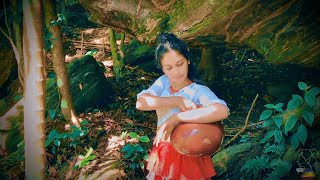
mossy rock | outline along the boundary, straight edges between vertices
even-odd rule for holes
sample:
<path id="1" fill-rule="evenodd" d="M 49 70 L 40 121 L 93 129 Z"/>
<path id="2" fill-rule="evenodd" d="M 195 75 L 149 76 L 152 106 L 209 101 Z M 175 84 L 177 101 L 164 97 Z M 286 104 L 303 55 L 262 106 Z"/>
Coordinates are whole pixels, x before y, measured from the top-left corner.
<path id="1" fill-rule="evenodd" d="M 83 56 L 83 57 L 68 64 L 67 69 L 69 77 L 70 87 L 71 92 L 75 109 L 78 113 L 84 111 L 89 108 L 97 108 L 106 106 L 109 98 L 113 95 L 113 91 L 111 86 L 108 82 L 104 75 L 104 67 L 99 65 L 95 59 L 91 56 Z M 51 111 L 60 112 L 60 99 L 56 82 L 55 78 L 48 78 L 46 83 L 47 95 L 46 101 L 47 111 Z"/>
<path id="2" fill-rule="evenodd" d="M 242 168 L 238 169 L 234 168 L 239 165 L 239 162 L 246 162 L 244 161 L 238 161 L 244 157 L 247 157 L 249 160 L 248 154 L 251 154 L 251 150 L 254 145 L 253 143 L 241 143 L 243 144 L 234 145 L 222 150 L 213 156 L 212 159 L 215 169 L 217 173 L 217 178 L 224 178 L 231 172 L 230 170 L 234 171 L 238 171 L 239 174 L 241 169 Z M 243 166 L 241 165 L 240 165 L 241 168 Z"/>

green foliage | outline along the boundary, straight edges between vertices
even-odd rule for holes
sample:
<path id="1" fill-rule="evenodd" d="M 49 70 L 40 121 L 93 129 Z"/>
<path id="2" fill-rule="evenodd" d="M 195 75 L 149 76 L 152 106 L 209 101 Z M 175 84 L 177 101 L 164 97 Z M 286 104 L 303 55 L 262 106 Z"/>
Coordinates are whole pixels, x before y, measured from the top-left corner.
<path id="1" fill-rule="evenodd" d="M 135 141 L 130 141 L 130 143 L 127 143 L 121 150 L 122 154 L 123 152 L 123 157 L 130 162 L 130 163 L 129 167 L 134 170 L 139 168 L 144 169 L 145 166 L 144 161 L 146 161 L 148 157 L 147 150 L 148 150 L 148 146 L 147 146 L 150 141 L 150 139 L 146 136 L 140 136 L 136 133 L 135 132 L 131 132 L 127 134 L 125 133 L 122 135 L 125 137 L 130 137 L 130 138 Z"/>
<path id="2" fill-rule="evenodd" d="M 246 175 L 246 176 L 250 177 L 254 177 L 256 179 L 260 179 L 261 175 L 264 173 L 265 169 L 271 168 L 269 166 L 269 157 L 265 155 L 263 155 L 260 157 L 256 156 L 256 158 L 246 161 L 245 165 L 241 168 L 241 172 L 245 171 Z"/>
<path id="3" fill-rule="evenodd" d="M 90 147 L 87 152 L 85 156 L 80 155 L 79 157 L 81 160 L 73 167 L 76 169 L 82 168 L 83 167 L 89 164 L 89 162 L 93 160 L 93 158 L 94 160 L 96 156 L 92 154 L 93 150 L 92 147 Z"/>
<path id="4" fill-rule="evenodd" d="M 262 126 L 267 130 L 265 136 L 260 141 L 261 144 L 265 144 L 264 154 L 260 157 L 248 160 L 242 168 L 241 172 L 245 172 L 245 176 L 249 177 L 253 177 L 256 179 L 262 178 L 261 175 L 266 175 L 265 179 L 278 179 L 287 175 L 292 167 L 290 161 L 282 160 L 281 159 L 286 151 L 294 151 L 301 145 L 305 145 L 308 133 L 307 130 L 307 126 L 311 126 L 313 122 L 315 114 L 315 110 L 313 109 L 316 103 L 316 97 L 320 92 L 320 88 L 307 86 L 304 82 L 299 82 L 298 85 L 299 89 L 303 91 L 303 96 L 295 94 L 292 95 L 292 99 L 287 103 L 287 109 L 283 110 L 284 103 L 272 104 L 266 104 L 265 106 L 267 109 L 262 112 L 259 119 L 263 122 Z M 273 154 L 272 156 L 268 155 Z M 273 157 L 271 160 L 270 157 Z"/>
<path id="5" fill-rule="evenodd" d="M 53 129 L 51 130 L 49 134 L 46 138 L 45 142 L 45 146 L 47 149 L 51 149 L 52 154 L 55 154 L 57 150 L 61 145 L 62 144 L 66 144 L 70 147 L 76 148 L 77 146 L 82 144 L 80 139 L 88 134 L 88 127 L 85 126 L 89 124 L 87 120 L 83 120 L 81 123 L 81 127 L 77 127 L 73 125 L 70 128 L 71 131 L 60 133 L 57 130 Z"/>

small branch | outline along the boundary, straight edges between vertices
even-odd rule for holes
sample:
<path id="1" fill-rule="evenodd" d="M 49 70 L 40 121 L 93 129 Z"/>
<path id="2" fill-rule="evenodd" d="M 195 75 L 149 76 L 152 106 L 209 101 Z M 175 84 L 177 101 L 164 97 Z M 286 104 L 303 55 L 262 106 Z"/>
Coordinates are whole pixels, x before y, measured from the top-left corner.
<path id="1" fill-rule="evenodd" d="M 18 67 L 18 78 L 23 88 L 24 83 L 23 82 L 23 70 L 21 68 L 20 60 L 20 56 L 18 50 L 10 36 L 11 35 L 8 35 L 0 26 L 0 30 L 9 41 L 11 45 L 14 52 Z"/>
<path id="2" fill-rule="evenodd" d="M 255 105 L 255 103 L 259 95 L 260 94 L 257 94 L 251 106 L 246 118 L 245 124 L 241 130 L 231 139 L 224 145 L 224 147 L 228 146 L 228 145 L 237 139 L 240 135 L 241 134 L 243 133 L 248 126 L 248 123 L 250 115 L 254 105 Z"/>
<path id="3" fill-rule="evenodd" d="M 84 34 L 85 33 L 81 32 L 81 55 L 83 55 L 83 48 L 84 36 L 83 38 Z"/>
<path id="4" fill-rule="evenodd" d="M 5 23 L 8 30 L 9 37 L 11 38 L 11 35 L 9 26 L 7 21 L 6 8 L 5 1 L 3 0 L 4 13 L 5 17 Z"/>

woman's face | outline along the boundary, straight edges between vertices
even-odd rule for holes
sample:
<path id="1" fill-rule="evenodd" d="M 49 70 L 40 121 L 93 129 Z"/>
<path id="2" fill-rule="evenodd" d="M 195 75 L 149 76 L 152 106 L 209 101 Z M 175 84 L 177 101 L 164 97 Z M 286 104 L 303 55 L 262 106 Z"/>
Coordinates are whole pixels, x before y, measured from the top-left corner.
<path id="1" fill-rule="evenodd" d="M 170 49 L 167 53 L 163 54 L 163 55 L 161 59 L 161 64 L 163 72 L 166 74 L 171 84 L 179 84 L 184 83 L 187 79 L 188 81 L 188 66 L 189 62 L 183 55 L 178 52 L 174 50 Z"/>

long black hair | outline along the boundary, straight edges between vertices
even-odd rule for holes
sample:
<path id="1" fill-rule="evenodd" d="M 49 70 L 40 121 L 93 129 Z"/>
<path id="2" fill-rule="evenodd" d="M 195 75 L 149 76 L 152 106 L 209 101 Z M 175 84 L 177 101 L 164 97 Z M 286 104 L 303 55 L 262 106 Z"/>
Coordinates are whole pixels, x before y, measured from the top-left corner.
<path id="1" fill-rule="evenodd" d="M 192 55 L 189 50 L 185 42 L 178 38 L 177 37 L 177 36 L 171 33 L 162 33 L 164 34 L 160 34 L 157 38 L 158 42 L 158 45 L 155 52 L 155 58 L 157 67 L 161 69 L 161 60 L 162 56 L 170 50 L 174 50 L 178 52 L 182 55 L 190 62 L 188 65 L 188 78 L 193 81 L 199 81 L 194 78 L 196 78 L 195 69 L 192 60 Z"/>

